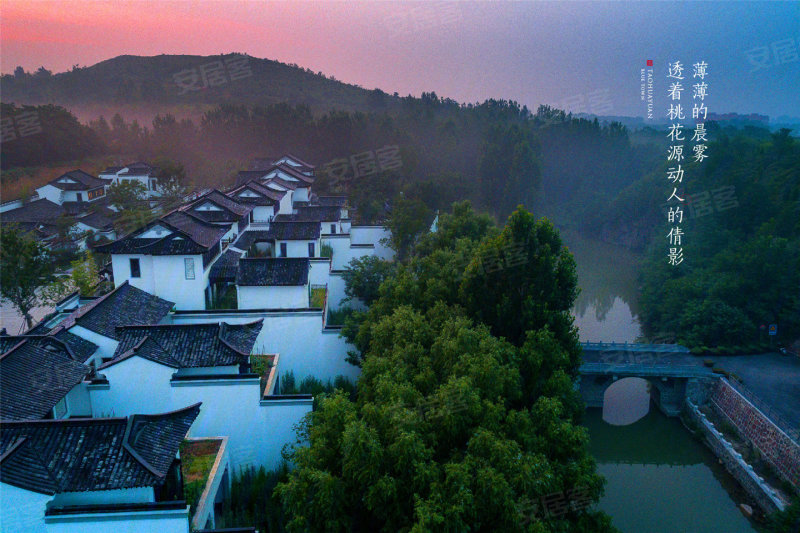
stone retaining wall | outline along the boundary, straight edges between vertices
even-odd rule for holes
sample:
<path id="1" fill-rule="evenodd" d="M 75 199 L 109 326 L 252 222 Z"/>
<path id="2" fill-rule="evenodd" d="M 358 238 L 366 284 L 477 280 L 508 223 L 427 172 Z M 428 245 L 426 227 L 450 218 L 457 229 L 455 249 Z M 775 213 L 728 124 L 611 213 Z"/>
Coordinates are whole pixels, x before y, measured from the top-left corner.
<path id="1" fill-rule="evenodd" d="M 709 404 L 719 413 L 729 420 L 735 427 L 742 437 L 753 443 L 767 461 L 771 463 L 781 477 L 800 489 L 800 446 L 778 427 L 764 414 L 734 388 L 730 384 L 726 379 L 720 378 L 714 387 L 709 399 Z"/>
<path id="2" fill-rule="evenodd" d="M 756 474 L 751 466 L 744 461 L 742 457 L 705 416 L 701 413 L 696 405 L 687 399 L 687 414 L 690 420 L 696 423 L 707 444 L 722 462 L 726 469 L 755 501 L 764 512 L 768 514 L 785 508 L 783 501 L 776 495 L 775 491 Z"/>

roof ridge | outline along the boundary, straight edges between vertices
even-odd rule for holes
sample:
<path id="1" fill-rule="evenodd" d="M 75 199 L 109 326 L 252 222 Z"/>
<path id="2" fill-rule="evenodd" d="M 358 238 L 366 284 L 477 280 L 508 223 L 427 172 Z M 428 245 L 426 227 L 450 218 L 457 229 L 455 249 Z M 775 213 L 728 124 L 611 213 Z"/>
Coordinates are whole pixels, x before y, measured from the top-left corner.
<path id="1" fill-rule="evenodd" d="M 14 351 L 23 345 L 28 341 L 28 339 L 24 339 L 1 354 L 0 355 L 0 360 L 4 359 Z"/>
<path id="2" fill-rule="evenodd" d="M 137 422 L 156 421 L 160 420 L 197 409 L 199 415 L 199 409 L 203 402 L 198 402 L 184 408 L 165 413 L 155 414 L 135 414 L 127 417 L 127 424 L 122 445 L 125 450 L 133 456 L 136 461 L 157 477 L 162 478 L 166 476 L 167 472 L 161 472 L 143 458 L 135 448 L 131 440 L 131 432 L 134 426 Z M 192 427 L 190 422 L 189 427 Z"/>
<path id="3" fill-rule="evenodd" d="M 126 280 L 112 290 L 98 298 L 88 303 L 84 307 L 79 307 L 69 315 L 48 333 L 54 333 L 60 327 L 67 329 L 72 327 L 76 324 L 78 319 L 85 316 L 101 303 L 120 290 L 124 287 L 129 285 L 129 280 Z"/>
<path id="4" fill-rule="evenodd" d="M 249 353 L 245 353 L 231 345 L 224 337 L 225 333 L 227 332 L 227 328 L 229 324 L 225 322 L 220 322 L 218 325 L 218 331 L 217 336 L 219 340 L 222 344 L 236 353 L 243 357 L 249 357 Z"/>

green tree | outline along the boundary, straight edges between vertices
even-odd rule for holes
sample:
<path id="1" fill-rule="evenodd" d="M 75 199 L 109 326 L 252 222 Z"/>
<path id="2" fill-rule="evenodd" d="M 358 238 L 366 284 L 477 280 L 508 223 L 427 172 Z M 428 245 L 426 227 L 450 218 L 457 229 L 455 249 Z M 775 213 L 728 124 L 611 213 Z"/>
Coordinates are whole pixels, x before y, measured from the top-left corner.
<path id="1" fill-rule="evenodd" d="M 38 304 L 37 289 L 50 283 L 54 279 L 55 267 L 49 256 L 47 249 L 24 232 L 16 228 L 6 225 L 0 235 L 0 291 L 5 299 L 9 300 L 24 318 L 28 328 L 32 327 L 33 321 L 30 311 Z"/>
<path id="2" fill-rule="evenodd" d="M 75 261 L 71 262 L 72 270 L 71 279 L 80 292 L 81 296 L 91 296 L 99 280 L 99 270 L 96 261 L 92 252 L 87 250 L 83 258 Z"/>
<path id="3" fill-rule="evenodd" d="M 571 511 L 557 517 L 532 512 L 530 503 L 545 495 L 580 487 L 593 502 L 601 495 L 603 483 L 587 450 L 587 430 L 575 424 L 584 409 L 574 381 L 580 351 L 568 312 L 575 294 L 574 263 L 549 222 L 534 222 L 528 212 L 518 211 L 499 234 L 488 218 L 473 212 L 469 203 L 460 203 L 440 218 L 439 232 L 419 236 L 414 250 L 380 286 L 377 300 L 346 327 L 360 353 L 351 359 L 362 366 L 355 402 L 342 392 L 323 397 L 298 434 L 298 445 L 287 456 L 297 467 L 276 490 L 286 508 L 289 531 L 462 531 L 613 532 L 609 517 L 599 512 Z M 511 315 L 512 304 L 484 316 L 493 324 L 482 323 L 471 305 L 472 289 L 492 298 L 507 287 L 495 278 L 481 279 L 470 269 L 490 248 L 516 240 L 525 243 L 534 275 L 516 277 L 522 314 Z M 491 334 L 501 316 L 523 330 L 515 344 Z M 527 299 L 542 298 L 542 310 L 534 307 Z"/>
<path id="4" fill-rule="evenodd" d="M 439 304 L 424 314 L 407 307 L 400 307 L 374 325 L 375 331 L 359 382 L 356 402 L 350 402 L 343 391 L 326 397 L 308 419 L 298 437 L 309 445 L 295 447 L 290 457 L 297 467 L 277 489 L 289 516 L 289 531 L 428 531 L 435 529 L 454 531 L 611 531 L 609 519 L 600 513 L 570 511 L 558 518 L 531 513 L 529 502 L 548 494 L 584 487 L 589 499 L 596 499 L 602 491 L 602 481 L 594 472 L 594 463 L 587 451 L 587 431 L 573 424 L 563 398 L 576 402 L 571 380 L 554 377 L 541 389 L 550 395 L 524 397 L 516 347 L 491 335 L 487 327 L 474 324 L 457 309 Z M 551 364 L 565 373 L 567 357 Z"/>
<path id="5" fill-rule="evenodd" d="M 401 195 L 395 200 L 387 225 L 391 233 L 389 244 L 396 253 L 398 260 L 402 260 L 409 254 L 418 238 L 429 229 L 432 219 L 432 214 L 425 204 L 418 200 L 409 199 Z"/>
<path id="6" fill-rule="evenodd" d="M 345 282 L 345 292 L 348 301 L 354 298 L 358 298 L 368 306 L 379 296 L 379 285 L 394 271 L 395 266 L 392 262 L 384 260 L 376 256 L 365 256 L 352 259 L 346 267 L 342 275 Z"/>
<path id="7" fill-rule="evenodd" d="M 575 260 L 563 243 L 555 227 L 545 219 L 537 221 L 533 215 L 520 206 L 509 218 L 500 235 L 483 243 L 465 273 L 461 289 L 461 298 L 469 312 L 479 321 L 488 325 L 494 334 L 505 338 L 516 345 L 522 345 L 528 331 L 548 327 L 571 353 L 574 361 L 579 361 L 580 351 L 577 341 L 577 330 L 574 326 L 570 310 L 578 292 Z"/>
<path id="8" fill-rule="evenodd" d="M 141 203 L 147 196 L 147 192 L 145 187 L 141 182 L 134 180 L 126 180 L 112 184 L 108 189 L 106 194 L 109 203 L 121 211 L 129 209 L 136 209 L 140 207 Z"/>

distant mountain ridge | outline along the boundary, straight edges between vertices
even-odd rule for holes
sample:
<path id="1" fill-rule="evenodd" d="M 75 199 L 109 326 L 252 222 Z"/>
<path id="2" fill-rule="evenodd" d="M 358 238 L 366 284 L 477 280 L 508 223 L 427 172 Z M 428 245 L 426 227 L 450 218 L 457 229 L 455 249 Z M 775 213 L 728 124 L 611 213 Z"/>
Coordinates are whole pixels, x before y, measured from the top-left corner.
<path id="1" fill-rule="evenodd" d="M 42 69 L 34 73 L 23 73 L 19 70 L 0 77 L 0 91 L 4 103 L 29 104 L 52 103 L 76 110 L 83 115 L 87 109 L 109 107 L 131 108 L 146 107 L 152 109 L 193 108 L 224 103 L 254 105 L 263 105 L 285 102 L 292 105 L 305 104 L 315 111 L 343 110 L 381 111 L 399 104 L 399 99 L 378 90 L 370 90 L 336 80 L 300 67 L 242 54 L 226 54 L 215 56 L 178 55 L 139 56 L 123 55 L 86 67 L 77 67 L 70 71 L 52 74 Z"/>

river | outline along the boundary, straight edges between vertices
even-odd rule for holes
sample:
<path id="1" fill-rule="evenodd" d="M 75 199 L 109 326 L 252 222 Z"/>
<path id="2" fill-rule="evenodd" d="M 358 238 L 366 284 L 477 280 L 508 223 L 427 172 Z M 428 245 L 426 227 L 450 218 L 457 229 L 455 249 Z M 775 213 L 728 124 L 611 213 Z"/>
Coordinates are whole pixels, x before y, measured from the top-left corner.
<path id="1" fill-rule="evenodd" d="M 692 437 L 679 420 L 666 417 L 650 403 L 646 384 L 639 380 L 619 380 L 608 393 L 604 409 L 587 409 L 584 425 L 589 429 L 591 451 L 597 461 L 598 472 L 607 479 L 605 493 L 597 506 L 610 515 L 615 526 L 625 533 L 741 533 L 758 531 L 737 507 L 737 484 L 718 462 L 710 450 Z M 641 333 L 637 317 L 637 256 L 624 249 L 587 240 L 569 232 L 562 232 L 563 238 L 576 259 L 581 292 L 576 302 L 574 313 L 581 341 L 634 342 Z"/>

